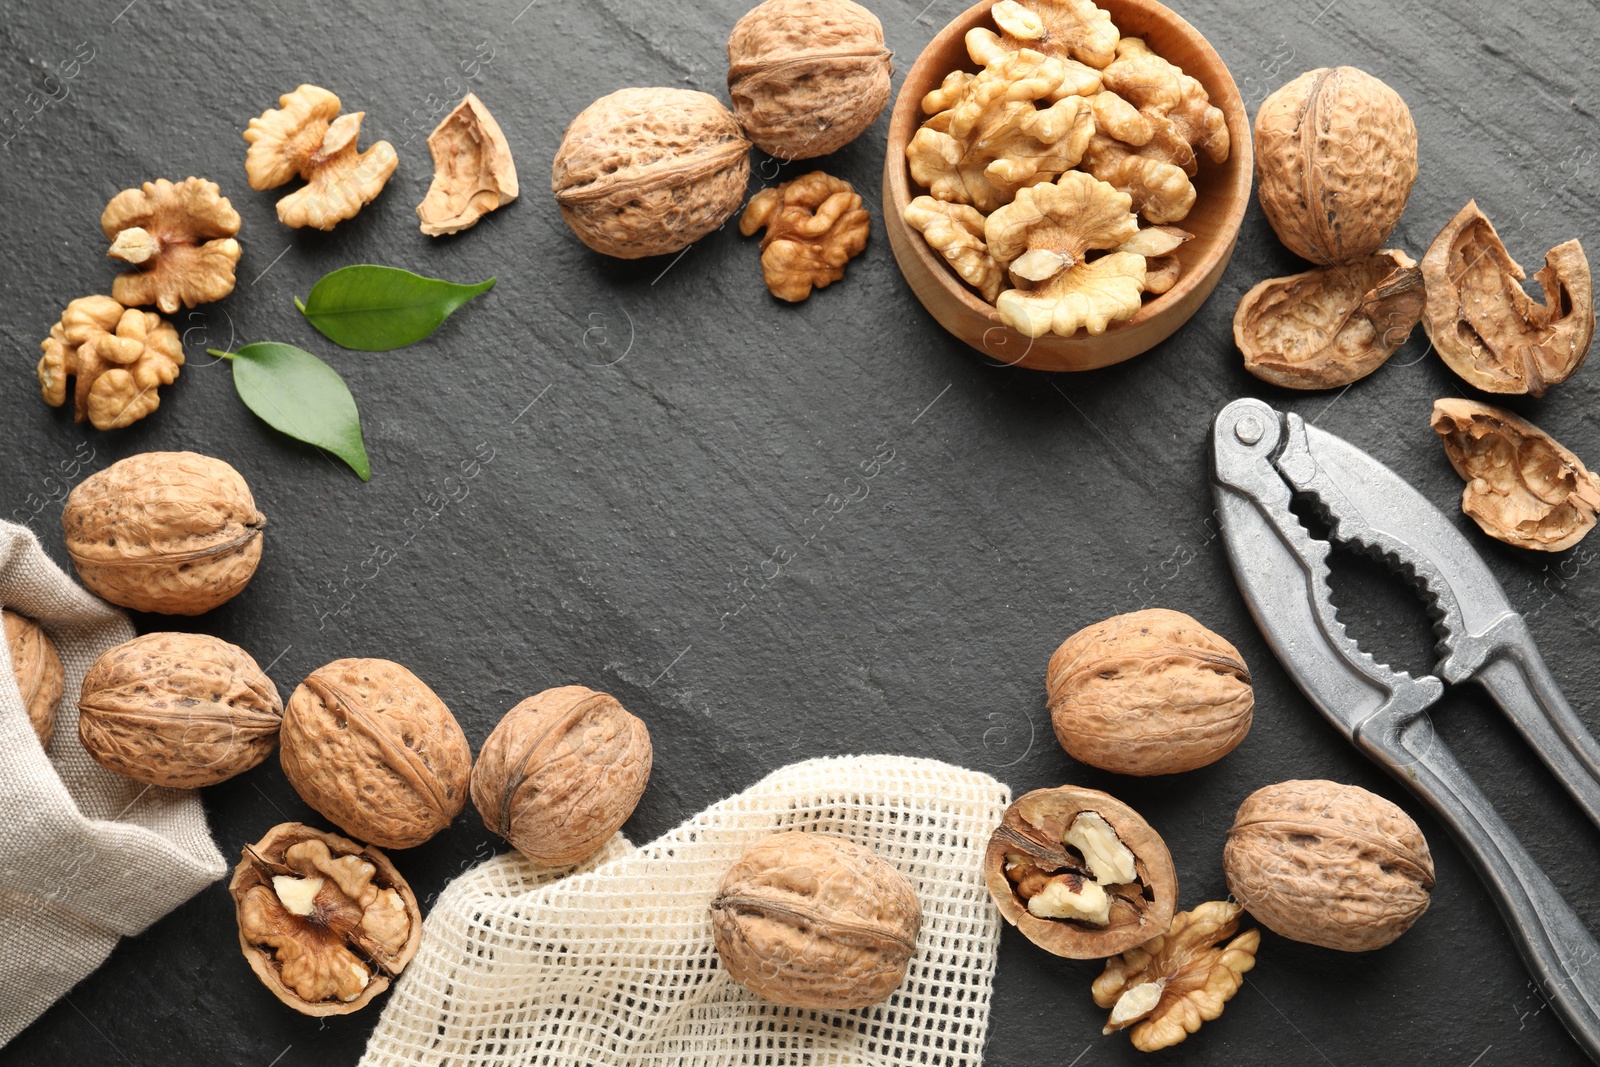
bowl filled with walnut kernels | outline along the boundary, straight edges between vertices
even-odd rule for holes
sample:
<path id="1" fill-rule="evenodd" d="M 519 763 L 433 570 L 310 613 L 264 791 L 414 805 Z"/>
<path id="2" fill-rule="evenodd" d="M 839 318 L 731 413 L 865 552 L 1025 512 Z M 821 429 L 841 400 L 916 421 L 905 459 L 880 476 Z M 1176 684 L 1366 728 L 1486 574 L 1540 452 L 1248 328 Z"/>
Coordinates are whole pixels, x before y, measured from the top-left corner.
<path id="1" fill-rule="evenodd" d="M 885 225 L 899 267 L 919 300 L 947 331 L 999 362 L 1044 370 L 1086 370 L 1113 364 L 1144 352 L 1175 332 L 1210 295 L 1228 263 L 1250 198 L 1253 162 L 1248 116 L 1237 88 L 1221 59 L 1193 25 L 1151 0 L 981 0 L 947 25 L 924 49 L 904 80 L 890 120 L 884 177 Z"/>

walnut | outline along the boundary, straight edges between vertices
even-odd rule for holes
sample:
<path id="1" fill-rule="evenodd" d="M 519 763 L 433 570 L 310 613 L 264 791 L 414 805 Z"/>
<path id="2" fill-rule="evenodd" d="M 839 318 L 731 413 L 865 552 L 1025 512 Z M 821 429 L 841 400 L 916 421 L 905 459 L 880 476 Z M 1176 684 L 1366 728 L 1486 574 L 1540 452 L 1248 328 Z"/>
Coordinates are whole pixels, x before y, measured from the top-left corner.
<path id="1" fill-rule="evenodd" d="M 903 214 L 906 224 L 921 233 L 931 248 L 940 253 L 963 280 L 991 303 L 997 299 L 1003 285 L 1003 270 L 989 253 L 984 237 L 986 216 L 969 205 L 952 204 L 922 194 L 908 204 Z"/>
<path id="2" fill-rule="evenodd" d="M 942 201 L 970 204 L 986 214 L 1009 202 L 1020 188 L 1047 181 L 1077 165 L 1093 132 L 1092 106 L 1086 98 L 1068 95 L 1040 109 L 1035 103 L 1048 100 L 1067 77 L 1062 62 L 1030 50 L 1005 54 L 973 76 L 952 75 L 941 89 L 929 93 L 923 102 L 924 111 L 932 115 L 908 142 L 905 151 L 913 179 Z"/>
<path id="3" fill-rule="evenodd" d="M 1106 68 L 1115 57 L 1120 35 L 1109 14 L 1088 0 L 998 0 L 989 13 L 1003 33 L 997 39 L 988 31 L 979 39 L 989 46 L 1010 50 L 1031 49 L 1055 58 L 1073 60 L 1093 69 Z M 972 48 L 970 32 L 968 44 Z"/>
<path id="4" fill-rule="evenodd" d="M 750 992 L 774 1003 L 809 1009 L 840 1011 L 867 1006 L 884 1000 L 902 983 L 915 950 L 922 919 L 921 905 L 909 880 L 895 866 L 858 844 L 822 834 L 788 831 L 764 837 L 727 870 L 710 905 L 714 942 L 724 968 L 733 979 Z"/>
<path id="5" fill-rule="evenodd" d="M 72 301 L 40 346 L 43 353 L 36 367 L 43 400 L 53 407 L 65 403 L 67 378 L 74 378 L 74 419 L 104 431 L 125 427 L 159 408 L 158 387 L 175 381 L 185 360 L 181 341 L 174 327 L 154 313 L 125 307 L 108 296 L 89 296 Z"/>
<path id="6" fill-rule="evenodd" d="M 1516 547 L 1553 552 L 1573 547 L 1596 525 L 1596 513 L 1600 508 L 1600 476 L 1587 470 L 1578 458 L 1543 431 L 1511 413 L 1470 399 L 1448 398 L 1435 401 L 1431 425 L 1441 437 L 1451 465 L 1467 483 L 1462 493 L 1462 510 L 1489 536 Z"/>
<path id="7" fill-rule="evenodd" d="M 885 46 L 881 21 L 867 9 L 851 0 L 766 0 L 737 21 L 728 40 L 728 85 L 735 115 L 748 136 L 760 149 L 781 160 L 806 159 L 831 154 L 853 141 L 873 123 L 889 99 L 893 55 Z"/>
<path id="8" fill-rule="evenodd" d="M 1595 327 L 1590 269 L 1580 243 L 1573 239 L 1550 250 L 1536 277 L 1545 292 L 1543 305 L 1530 299 L 1520 283 L 1526 275 L 1507 251 L 1491 223 L 1472 200 L 1444 227 L 1425 254 L 1421 268 L 1427 289 L 1424 324 L 1436 350 L 1453 370 L 1474 387 L 1490 392 L 1542 396 L 1548 387 L 1566 380 L 1585 362 Z"/>
<path id="9" fill-rule="evenodd" d="M 1234 337 L 1250 373 L 1273 384 L 1292 389 L 1327 389 L 1347 385 L 1375 371 L 1404 343 L 1421 316 L 1425 294 L 1421 272 L 1406 253 L 1390 249 L 1335 266 L 1318 268 L 1296 275 L 1262 281 L 1243 297 L 1234 316 Z"/>
<path id="10" fill-rule="evenodd" d="M 1208 902 L 1174 916 L 1168 932 L 1107 961 L 1105 969 L 1091 987 L 1096 1005 L 1112 1010 L 1104 1035 L 1132 1026 L 1131 1040 L 1136 1048 L 1147 1053 L 1178 1044 L 1207 1021 L 1215 1020 L 1244 981 L 1243 975 L 1254 967 L 1261 934 L 1256 928 L 1235 936 L 1243 909 L 1235 903 Z"/>
<path id="11" fill-rule="evenodd" d="M 518 178 L 509 145 L 498 123 L 475 94 L 469 92 L 455 109 L 440 122 L 427 139 L 434 164 L 434 178 L 423 201 L 417 206 L 421 232 L 430 236 L 448 235 L 474 226 L 485 214 L 513 201 L 519 194 Z"/>
<path id="12" fill-rule="evenodd" d="M 1098 69 L 1059 54 L 1052 54 L 1061 65 L 1064 73 L 1063 82 L 1044 99 L 1055 102 L 1068 96 L 1093 97 L 1103 89 L 1101 73 Z M 985 27 L 973 27 L 966 35 L 964 40 L 969 56 L 974 64 L 985 67 L 1004 58 L 1006 54 L 1022 50 L 1027 43 L 1008 36 L 1001 36 Z M 947 83 L 952 87 L 963 85 L 974 76 L 961 70 L 947 78 Z M 1002 0 L 993 8 L 996 12 L 1008 1 L 1016 8 L 1015 0 Z M 1045 54 L 1046 49 L 1032 49 Z"/>
<path id="13" fill-rule="evenodd" d="M 1171 290 L 1181 276 L 1182 264 L 1175 251 L 1192 238 L 1192 234 L 1173 226 L 1160 225 L 1141 228 L 1135 235 L 1117 247 L 1117 251 L 1136 254 L 1145 258 L 1145 293 L 1158 295 Z"/>
<path id="14" fill-rule="evenodd" d="M 1146 257 L 1145 292 L 1152 295 L 1164 294 L 1173 288 L 1181 276 L 1182 264 L 1178 257 L 1174 255 Z"/>
<path id="15" fill-rule="evenodd" d="M 384 992 L 415 955 L 423 927 L 415 894 L 388 858 L 375 848 L 298 823 L 283 823 L 269 830 L 261 840 L 244 848 L 228 888 L 235 905 L 241 951 L 259 979 L 281 1002 L 308 1016 L 340 1015 L 356 1011 Z"/>
<path id="16" fill-rule="evenodd" d="M 551 187 L 563 216 L 572 230 L 590 249 L 628 259 L 679 252 L 723 224 L 741 204 L 749 174 L 749 145 L 732 114 L 716 98 L 698 91 L 667 88 L 627 88 L 601 98 L 580 113 L 569 126 L 553 161 Z"/>
<path id="17" fill-rule="evenodd" d="M 6 609 L 0 609 L 0 624 L 3 628 L 8 647 L 16 685 L 31 724 L 42 745 L 48 746 L 53 735 L 56 714 L 65 686 L 64 668 L 51 638 L 35 620 Z"/>
<path id="18" fill-rule="evenodd" d="M 256 508 L 247 483 L 232 466 L 220 460 L 190 452 L 151 452 L 128 457 L 82 481 L 69 494 L 63 513 L 66 546 L 80 578 L 90 591 L 115 604 L 135 610 L 194 616 L 213 609 L 238 594 L 251 579 L 260 560 L 265 516 Z"/>
<path id="19" fill-rule="evenodd" d="M 1252 722 L 1253 694 L 1249 670 L 1233 645 L 1186 614 L 1165 609 L 1147 609 L 1111 618 L 1080 630 L 1063 642 L 1050 659 L 1046 685 L 1053 727 L 1060 744 L 1076 760 L 1110 772 L 1135 775 L 1171 774 L 1206 766 L 1232 751 L 1246 736 Z"/>
<path id="20" fill-rule="evenodd" d="M 341 102 L 336 95 L 315 85 L 303 84 L 292 92 L 279 96 L 279 109 L 270 109 L 250 121 L 243 137 L 250 144 L 246 159 L 246 175 L 252 189 L 264 190 L 280 186 L 298 177 L 308 184 L 278 200 L 276 211 L 281 222 L 293 228 L 333 229 L 337 223 L 353 217 L 382 190 L 398 164 L 398 156 L 389 141 L 377 141 L 363 152 L 356 147 L 364 111 L 340 115 Z"/>
<path id="21" fill-rule="evenodd" d="M 218 300 L 232 292 L 241 248 L 235 237 L 240 227 L 240 217 L 214 182 L 192 177 L 178 184 L 162 179 L 120 192 L 107 205 L 101 217 L 102 233 L 113 242 L 107 254 L 137 268 L 120 275 L 113 281 L 112 298 L 126 306 L 155 305 L 168 316 L 180 309 Z"/>
<path id="22" fill-rule="evenodd" d="M 597 852 L 632 814 L 648 782 L 653 759 L 648 727 L 611 696 L 578 685 L 548 689 L 517 704 L 501 720 L 484 743 L 471 773 L 471 796 L 486 826 L 507 839 L 536 865 L 554 867 L 575 864 Z"/>
<path id="23" fill-rule="evenodd" d="M 1082 161 L 1084 171 L 1130 197 L 1132 209 L 1152 224 L 1166 224 L 1184 220 L 1192 209 L 1198 194 L 1182 166 L 1150 156 L 1103 133 L 1096 133 L 1086 144 Z"/>
<path id="24" fill-rule="evenodd" d="M 340 659 L 315 670 L 293 692 L 286 707 L 282 726 L 280 758 L 286 776 L 304 801 L 350 835 L 386 848 L 409 848 L 427 841 L 451 823 L 466 802 L 472 758 L 464 733 L 449 709 L 427 685 L 400 664 L 380 659 Z"/>
<path id="25" fill-rule="evenodd" d="M 1363 951 L 1383 947 L 1402 935 L 1427 908 L 1435 871 L 1427 844 L 1415 822 L 1396 804 L 1358 787 L 1318 780 L 1284 782 L 1257 790 L 1240 805 L 1224 849 L 1224 871 L 1230 892 L 1261 923 L 1283 937 L 1344 951 Z"/>
<path id="26" fill-rule="evenodd" d="M 1417 133 L 1406 104 L 1396 92 L 1380 80 L 1351 66 L 1310 70 L 1268 96 L 1259 109 L 1255 124 L 1256 175 L 1260 204 L 1277 235 L 1294 253 L 1321 266 L 1341 263 L 1378 252 L 1400 218 L 1417 174 Z"/>
<path id="27" fill-rule="evenodd" d="M 987 888 L 1003 917 L 1035 944 L 1056 955 L 1078 959 L 1099 958 L 1125 951 L 1168 929 L 1177 896 L 1177 878 L 1170 854 L 1161 838 L 1135 811 L 1106 793 L 1073 786 L 1030 791 L 1010 806 L 989 842 L 984 861 Z"/>
<path id="28" fill-rule="evenodd" d="M 159 633 L 146 634 L 106 651 L 93 663 L 84 679 L 79 700 L 79 736 L 85 750 L 106 769 L 153 786 L 193 788 L 217 784 L 263 762 L 277 742 L 283 709 L 277 688 L 245 650 L 206 634 Z"/>
<path id="29" fill-rule="evenodd" d="M 781 299 L 794 303 L 806 299 L 814 287 L 824 287 L 843 278 L 845 265 L 865 248 L 871 220 L 850 183 L 817 170 L 798 178 L 761 191 L 752 197 L 740 221 L 740 232 L 746 237 L 765 226 L 761 244 L 763 275 L 770 292 Z"/>
<path id="30" fill-rule="evenodd" d="M 1230 138 L 1223 112 L 1213 105 L 1200 82 L 1151 50 L 1141 38 L 1122 38 L 1116 47 L 1116 59 L 1101 71 L 1106 92 L 1095 97 L 1097 127 L 1140 149 L 1142 155 L 1179 166 L 1189 177 L 1198 172 L 1197 149 L 1214 163 L 1223 163 L 1230 153 Z M 1109 125 L 1099 125 L 1104 110 Z M 1120 105 L 1104 99 L 1109 96 Z"/>

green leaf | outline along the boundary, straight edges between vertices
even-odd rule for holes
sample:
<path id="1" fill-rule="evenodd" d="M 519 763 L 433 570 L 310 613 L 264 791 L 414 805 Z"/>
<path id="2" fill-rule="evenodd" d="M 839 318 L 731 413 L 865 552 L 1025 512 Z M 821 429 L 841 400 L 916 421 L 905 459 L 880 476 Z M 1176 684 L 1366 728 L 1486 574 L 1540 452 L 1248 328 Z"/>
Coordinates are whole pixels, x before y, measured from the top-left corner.
<path id="1" fill-rule="evenodd" d="M 288 344 L 263 342 L 245 345 L 233 353 L 211 352 L 232 361 L 235 387 L 240 399 L 263 421 L 286 435 L 331 452 L 347 463 L 364 482 L 370 479 L 370 465 L 362 438 L 358 413 L 352 394 L 338 373 L 315 355 Z"/>
<path id="2" fill-rule="evenodd" d="M 314 285 L 305 302 L 294 301 L 311 324 L 333 342 L 345 348 L 366 351 L 386 351 L 410 345 L 430 335 L 462 304 L 493 287 L 495 278 L 471 286 L 425 277 L 393 267 L 362 264 L 344 267 L 327 274 Z"/>

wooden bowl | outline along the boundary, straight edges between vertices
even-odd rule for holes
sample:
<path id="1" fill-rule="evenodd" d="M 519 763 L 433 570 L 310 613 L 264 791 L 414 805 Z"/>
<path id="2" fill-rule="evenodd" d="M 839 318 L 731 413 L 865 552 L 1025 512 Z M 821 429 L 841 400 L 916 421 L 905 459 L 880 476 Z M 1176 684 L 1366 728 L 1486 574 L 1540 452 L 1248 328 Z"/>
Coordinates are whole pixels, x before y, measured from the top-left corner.
<path id="1" fill-rule="evenodd" d="M 902 83 L 890 121 L 884 176 L 884 220 L 893 253 L 915 295 L 942 326 L 964 342 L 1003 363 L 1050 371 L 1076 371 L 1103 367 L 1139 355 L 1168 337 L 1194 314 L 1216 286 L 1230 258 L 1250 198 L 1253 174 L 1253 152 L 1248 116 L 1235 83 L 1217 53 L 1192 25 L 1155 0 L 1098 0 L 1124 36 L 1143 37 L 1154 51 L 1197 79 L 1226 118 L 1231 144 L 1229 159 L 1219 165 L 1202 158 L 1194 183 L 1198 197 L 1189 217 L 1177 224 L 1195 236 L 1177 252 L 1183 269 L 1177 284 L 1167 293 L 1147 299 L 1139 313 L 1094 337 L 1081 330 L 1069 338 L 1050 334 L 1032 339 L 1002 323 L 996 310 L 965 284 L 902 218 L 909 199 L 925 191 L 912 184 L 904 149 L 925 118 L 919 102 L 954 69 L 978 70 L 967 55 L 964 38 L 968 30 L 979 25 L 992 27 L 990 0 L 982 0 L 949 23 L 922 52 Z"/>

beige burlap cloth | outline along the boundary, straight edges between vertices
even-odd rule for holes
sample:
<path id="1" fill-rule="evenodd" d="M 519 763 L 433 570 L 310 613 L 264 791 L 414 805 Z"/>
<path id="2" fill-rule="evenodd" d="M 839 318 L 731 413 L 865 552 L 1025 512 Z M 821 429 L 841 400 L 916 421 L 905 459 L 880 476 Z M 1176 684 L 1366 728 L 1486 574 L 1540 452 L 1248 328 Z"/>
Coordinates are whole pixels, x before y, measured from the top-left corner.
<path id="1" fill-rule="evenodd" d="M 1006 786 L 988 776 L 930 760 L 869 756 L 811 760 L 786 767 L 638 849 L 618 836 L 586 869 L 569 875 L 541 870 L 515 853 L 501 855 L 467 872 L 447 887 L 426 919 L 421 948 L 391 994 L 362 1065 L 537 1065 L 569 1067 L 655 1065 L 977 1065 L 982 1061 L 1000 921 L 987 896 L 981 866 L 982 853 L 1010 798 Z M 885 1003 L 849 1012 L 822 1012 L 773 1006 L 744 991 L 718 966 L 707 906 L 724 871 L 751 843 L 786 828 L 838 834 L 871 848 L 908 875 L 922 904 L 925 922 L 904 984 Z"/>
<path id="2" fill-rule="evenodd" d="M 136 934 L 224 874 L 226 867 L 210 836 L 198 797 L 193 792 L 149 787 L 104 770 L 89 757 L 78 740 L 76 701 L 85 672 L 101 652 L 135 636 L 127 617 L 82 590 L 46 556 L 33 534 L 22 526 L 0 520 L 0 605 L 35 619 L 53 639 L 66 671 L 66 686 L 48 753 L 38 742 L 17 689 L 6 642 L 0 638 L 0 946 L 0 1044 L 4 1044 L 103 962 L 121 936 Z"/>

